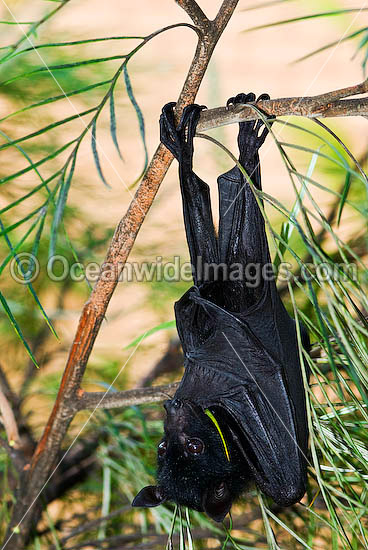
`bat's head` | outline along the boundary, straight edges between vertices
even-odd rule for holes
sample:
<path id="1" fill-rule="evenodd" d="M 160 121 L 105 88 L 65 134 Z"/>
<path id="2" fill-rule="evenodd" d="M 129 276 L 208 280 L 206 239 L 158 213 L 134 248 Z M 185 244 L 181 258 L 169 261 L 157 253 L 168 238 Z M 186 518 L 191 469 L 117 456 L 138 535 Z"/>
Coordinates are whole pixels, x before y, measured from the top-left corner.
<path id="1" fill-rule="evenodd" d="M 233 501 L 242 492 L 249 477 L 246 465 L 240 456 L 226 425 L 221 425 L 209 409 L 204 410 L 191 402 L 175 399 L 167 401 L 164 405 L 167 414 L 164 427 L 165 431 L 164 436 L 158 446 L 158 485 L 144 487 L 133 500 L 133 506 L 154 507 L 168 500 L 199 511 L 203 511 L 215 521 L 222 521 L 230 509 Z"/>

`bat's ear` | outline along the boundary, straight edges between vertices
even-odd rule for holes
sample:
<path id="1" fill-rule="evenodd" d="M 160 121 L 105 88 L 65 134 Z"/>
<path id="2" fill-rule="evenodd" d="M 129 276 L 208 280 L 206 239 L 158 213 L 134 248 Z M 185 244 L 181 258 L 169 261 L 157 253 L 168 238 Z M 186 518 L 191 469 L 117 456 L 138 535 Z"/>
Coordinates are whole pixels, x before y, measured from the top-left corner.
<path id="1" fill-rule="evenodd" d="M 210 488 L 205 492 L 202 503 L 203 509 L 208 516 L 212 519 L 217 522 L 222 522 L 230 510 L 232 505 L 232 499 L 227 484 L 224 482 L 222 482 L 214 487 Z"/>
<path id="2" fill-rule="evenodd" d="M 132 507 L 155 507 L 161 504 L 168 499 L 163 495 L 162 491 L 159 487 L 155 486 L 146 486 L 137 494 L 132 502 Z"/>

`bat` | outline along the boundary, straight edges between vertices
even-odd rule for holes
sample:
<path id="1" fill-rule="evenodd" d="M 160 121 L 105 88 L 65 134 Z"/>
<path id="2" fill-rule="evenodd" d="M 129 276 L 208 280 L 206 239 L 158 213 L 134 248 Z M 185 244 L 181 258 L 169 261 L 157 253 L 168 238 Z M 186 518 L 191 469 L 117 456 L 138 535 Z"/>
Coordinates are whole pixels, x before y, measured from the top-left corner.
<path id="1" fill-rule="evenodd" d="M 194 284 L 175 305 L 177 327 L 184 354 L 184 375 L 173 398 L 165 402 L 166 416 L 163 439 L 158 446 L 158 485 L 144 487 L 132 502 L 132 506 L 151 507 L 170 501 L 204 512 L 215 521 L 222 522 L 234 503 L 253 481 L 260 490 L 282 507 L 294 504 L 302 498 L 306 490 L 308 438 L 305 395 L 298 347 L 296 323 L 288 314 L 277 291 L 275 277 L 269 277 L 272 267 L 262 212 L 249 182 L 237 165 L 218 178 L 219 200 L 219 227 L 216 233 L 213 222 L 209 187 L 193 171 L 193 142 L 202 107 L 194 104 L 185 107 L 179 126 L 175 125 L 174 102 L 163 107 L 160 119 L 161 141 L 178 160 L 185 229 L 193 271 Z M 269 131 L 262 120 L 240 123 L 238 136 L 239 160 L 257 190 L 261 190 L 259 151 Z M 255 94 L 239 94 L 229 100 L 227 106 L 255 102 Z M 299 324 L 303 348 L 309 350 L 309 339 L 305 328 Z M 263 94 L 256 100 L 269 99 L 268 94 Z"/>

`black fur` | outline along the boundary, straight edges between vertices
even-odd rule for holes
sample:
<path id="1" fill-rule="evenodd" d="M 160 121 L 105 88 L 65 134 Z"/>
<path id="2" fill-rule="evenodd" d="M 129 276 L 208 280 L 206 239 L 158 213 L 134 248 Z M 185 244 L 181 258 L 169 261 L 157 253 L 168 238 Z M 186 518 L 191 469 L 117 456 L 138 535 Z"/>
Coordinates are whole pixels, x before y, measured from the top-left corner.
<path id="1" fill-rule="evenodd" d="M 177 128 L 174 124 L 173 103 L 164 106 L 160 120 L 161 139 L 178 161 L 186 232 L 194 273 L 194 285 L 175 305 L 178 331 L 185 357 L 185 373 L 174 398 L 165 404 L 167 414 L 164 438 L 159 446 L 158 461 L 158 485 L 143 488 L 134 499 L 133 506 L 156 506 L 167 500 L 205 512 L 214 520 L 221 522 L 250 480 L 255 481 L 259 488 L 281 506 L 291 505 L 303 497 L 306 485 L 306 457 L 308 436 L 304 394 L 295 324 L 286 311 L 277 292 L 275 281 L 260 274 L 271 266 L 263 216 L 250 185 L 237 166 L 218 178 L 220 218 L 218 236 L 213 227 L 209 188 L 192 170 L 193 141 L 202 106 L 194 105 L 187 106 Z M 261 120 L 240 123 L 238 141 L 241 163 L 257 189 L 262 189 L 258 151 L 269 132 Z M 228 105 L 255 101 L 254 94 L 240 94 L 228 101 Z M 309 341 L 304 328 L 300 326 L 304 347 L 308 349 Z M 207 272 L 203 269 L 204 264 L 213 264 Z M 257 99 L 270 98 L 264 94 Z"/>

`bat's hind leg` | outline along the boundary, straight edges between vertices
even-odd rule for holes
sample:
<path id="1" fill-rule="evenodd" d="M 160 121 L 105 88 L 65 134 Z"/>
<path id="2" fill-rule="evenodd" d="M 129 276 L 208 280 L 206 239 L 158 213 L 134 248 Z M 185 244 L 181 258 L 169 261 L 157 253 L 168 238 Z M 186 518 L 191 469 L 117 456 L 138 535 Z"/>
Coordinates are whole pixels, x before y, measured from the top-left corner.
<path id="1" fill-rule="evenodd" d="M 220 260 L 229 264 L 241 264 L 251 279 L 269 260 L 269 253 L 263 216 L 253 192 L 246 178 L 236 165 L 233 169 L 218 178 L 220 208 L 219 243 Z M 246 171 L 256 189 L 262 190 L 259 154 L 259 149 L 264 142 L 269 130 L 263 120 L 258 120 L 239 123 L 238 145 L 240 154 L 239 162 Z M 255 102 L 256 96 L 252 93 L 247 94 L 240 94 L 228 100 L 227 106 Z M 244 292 L 254 300 L 261 295 L 263 286 L 261 282 L 258 289 L 253 289 L 252 293 Z M 268 94 L 262 94 L 256 101 L 269 99 Z"/>
<path id="2" fill-rule="evenodd" d="M 205 282 L 202 278 L 203 269 L 196 269 L 199 264 L 214 264 L 218 262 L 217 242 L 214 229 L 210 199 L 210 191 L 208 185 L 199 178 L 193 171 L 193 142 L 202 107 L 194 104 L 185 107 L 179 124 L 176 128 L 173 108 L 176 103 L 170 103 L 164 106 L 160 119 L 161 140 L 177 159 L 179 163 L 179 173 L 183 207 L 185 228 L 193 269 L 195 283 L 198 285 Z"/>
<path id="3" fill-rule="evenodd" d="M 269 132 L 269 129 L 261 118 L 257 120 L 239 123 L 238 145 L 240 155 L 239 160 L 240 164 L 244 167 L 255 185 L 260 189 L 260 175 L 253 172 L 259 169 L 259 157 L 258 152 L 265 140 Z M 257 99 L 254 93 L 245 94 L 241 93 L 236 96 L 229 98 L 226 106 L 258 102 L 264 100 L 270 100 L 269 94 L 261 94 Z M 275 117 L 268 117 L 270 125 Z"/>

